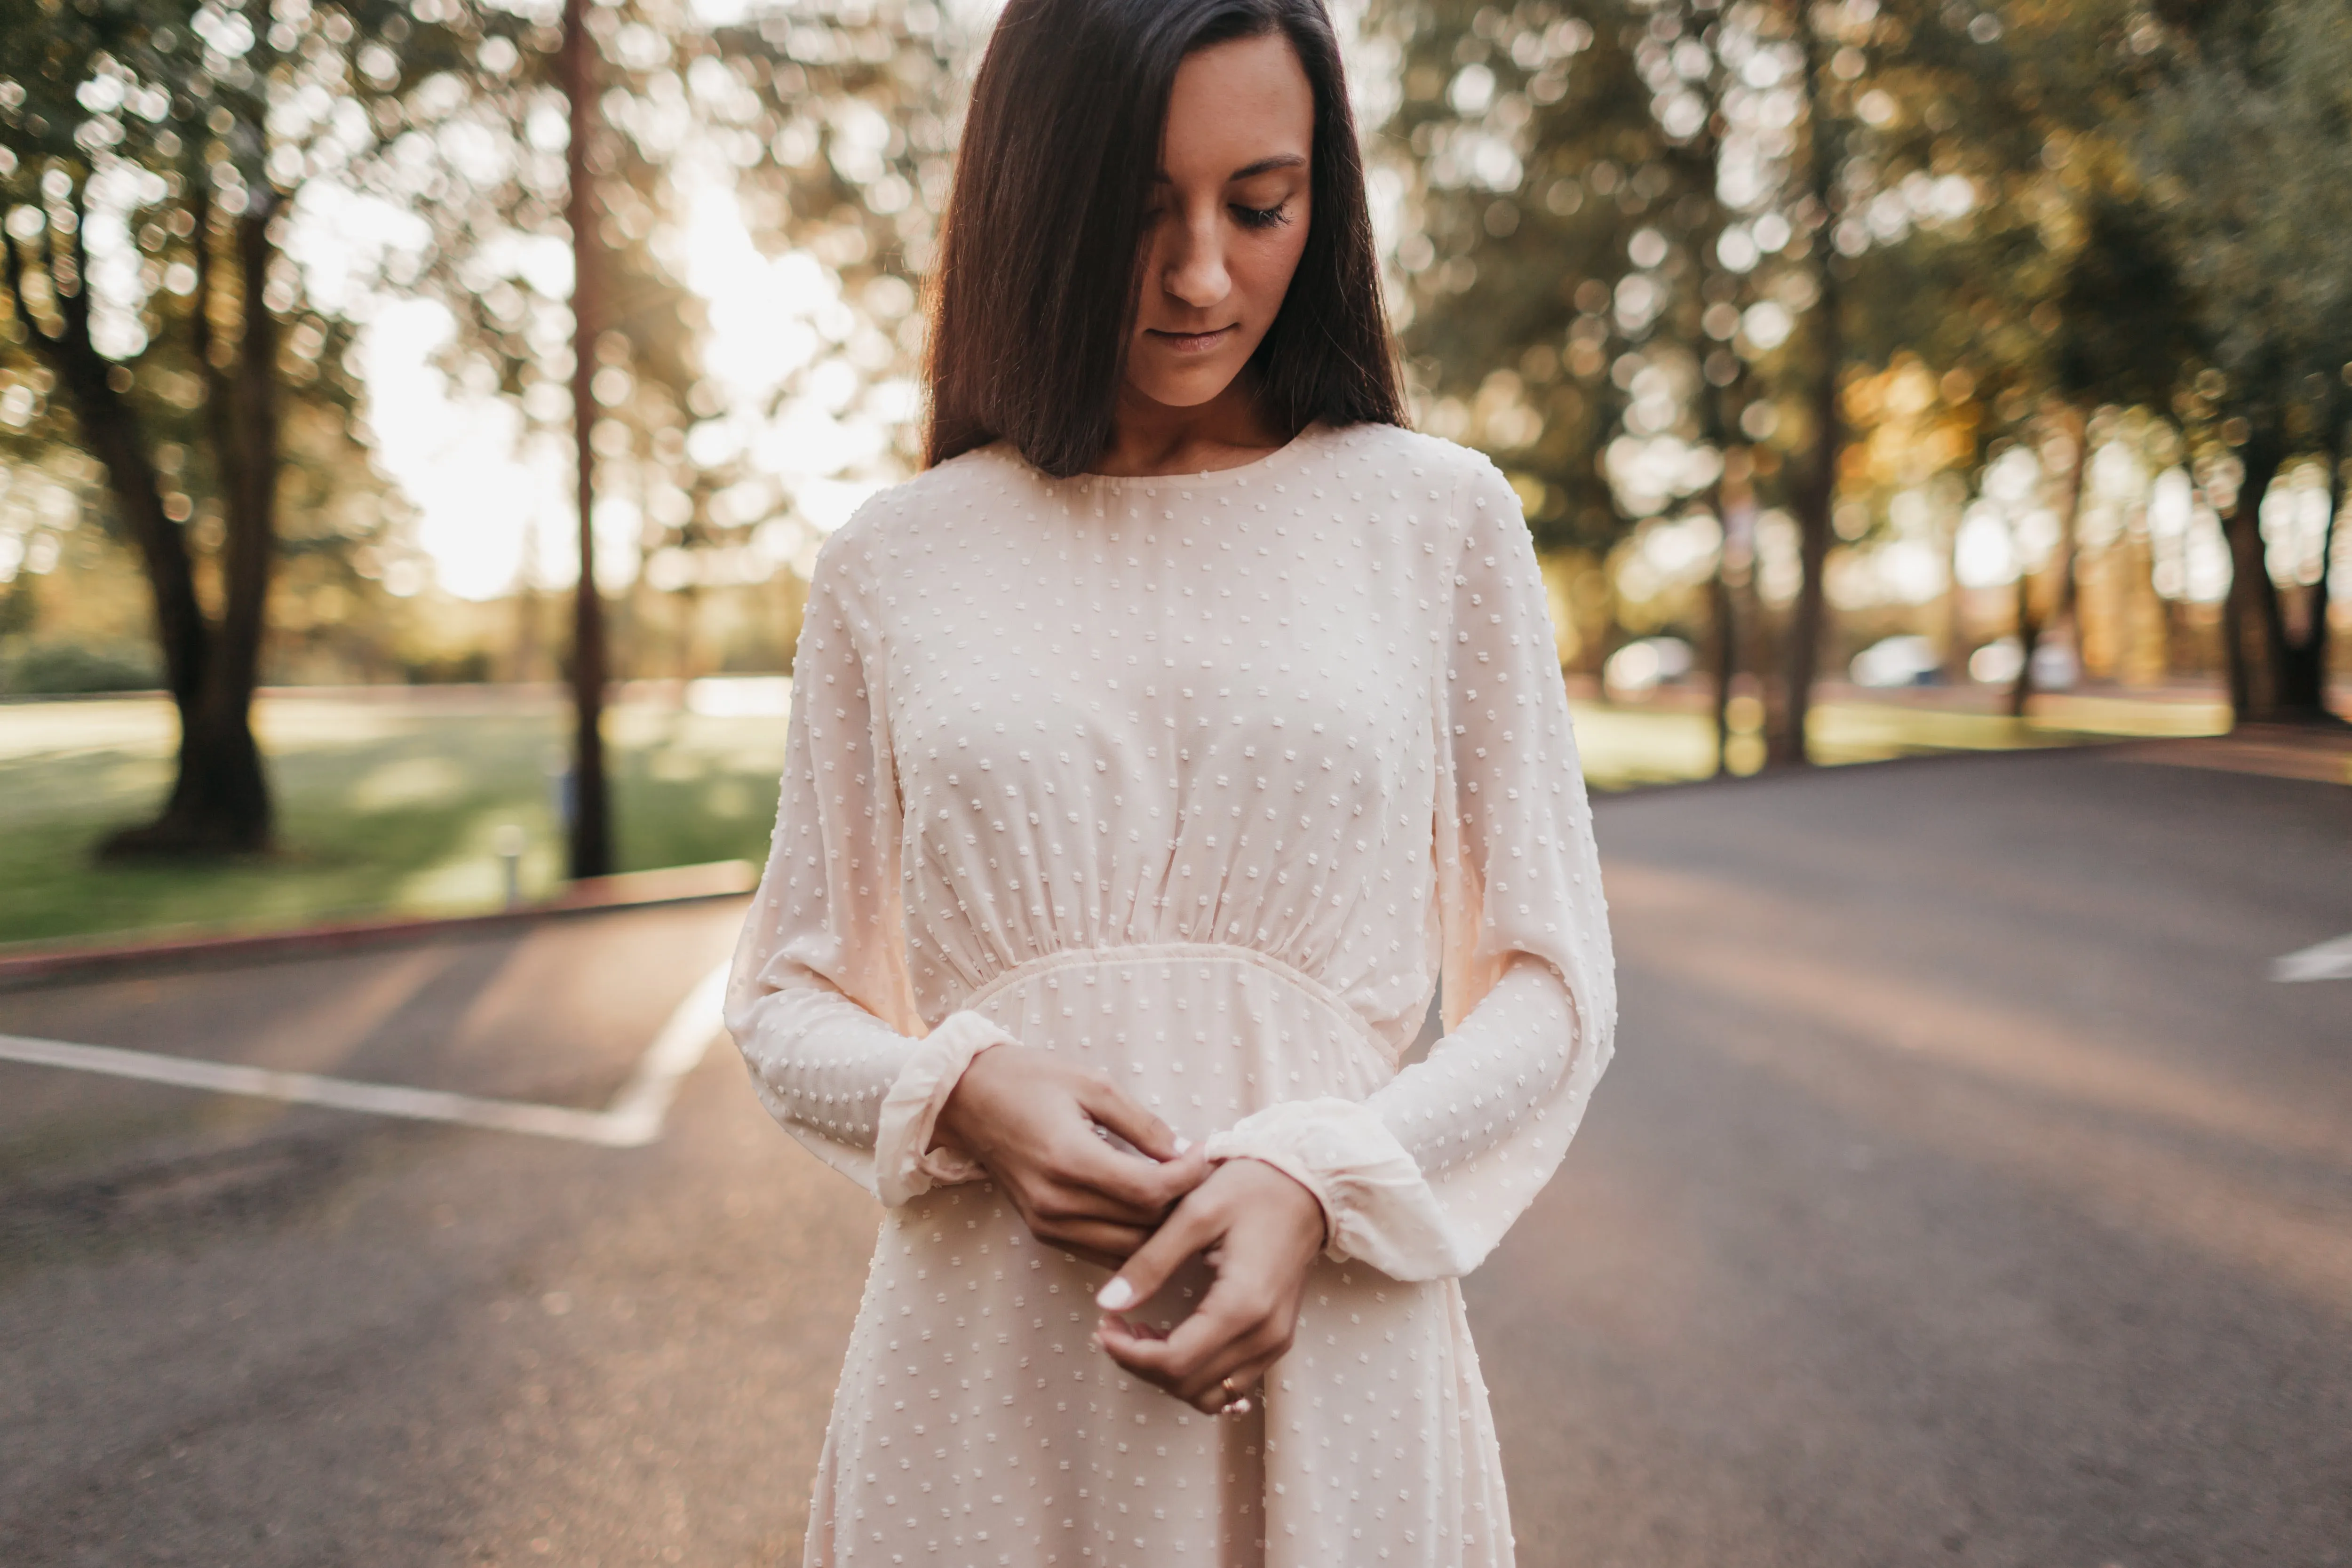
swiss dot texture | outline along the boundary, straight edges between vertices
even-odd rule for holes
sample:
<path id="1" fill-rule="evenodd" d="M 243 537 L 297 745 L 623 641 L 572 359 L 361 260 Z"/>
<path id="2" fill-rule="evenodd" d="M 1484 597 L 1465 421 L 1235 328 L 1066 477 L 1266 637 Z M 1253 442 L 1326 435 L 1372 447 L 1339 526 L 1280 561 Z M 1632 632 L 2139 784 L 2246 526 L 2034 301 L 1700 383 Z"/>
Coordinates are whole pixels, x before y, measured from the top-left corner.
<path id="1" fill-rule="evenodd" d="M 1499 1565 L 1513 1560 L 1498 1452 L 1458 1287 L 1550 1177 L 1614 1048 L 1614 970 L 1596 850 L 1541 581 L 1516 492 L 1484 456 L 1387 426 L 1315 426 L 1261 461 L 1199 476 L 1051 479 L 999 445 L 963 455 L 870 500 L 819 553 L 799 646 L 779 820 L 730 977 L 726 1016 L 768 1110 L 803 1144 L 882 1200 L 885 1219 L 824 1443 L 807 1539 L 809 1564 Z M 1311 1272 L 1295 1342 L 1249 1415 L 1209 1418 L 1127 1374 L 1089 1342 L 1101 1270 L 1036 1241 L 974 1163 L 931 1141 L 937 1113 L 975 1053 L 1008 1039 L 1063 1053 L 1102 1072 L 1216 1158 L 1260 1157 L 1301 1180 L 1323 1205 L 1333 1241 Z M 1172 1324 L 1206 1284 L 1197 1263 L 1137 1314 Z M 1424 1059 L 1398 1070 L 1442 974 L 1445 1034 Z"/>

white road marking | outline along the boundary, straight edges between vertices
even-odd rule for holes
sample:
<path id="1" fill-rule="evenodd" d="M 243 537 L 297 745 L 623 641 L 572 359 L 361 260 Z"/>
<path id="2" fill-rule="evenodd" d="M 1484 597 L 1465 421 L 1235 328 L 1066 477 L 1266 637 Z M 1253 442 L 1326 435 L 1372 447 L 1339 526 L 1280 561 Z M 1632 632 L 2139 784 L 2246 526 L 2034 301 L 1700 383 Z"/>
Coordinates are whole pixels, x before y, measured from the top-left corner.
<path id="1" fill-rule="evenodd" d="M 633 1146 L 653 1142 L 658 1136 L 680 1081 L 698 1064 L 709 1045 L 723 1029 L 722 1005 L 730 963 L 723 962 L 708 973 L 681 1002 L 641 1058 L 630 1079 L 603 1113 L 617 1146 Z"/>
<path id="2" fill-rule="evenodd" d="M 2352 935 L 2347 935 L 2282 956 L 2273 962 L 2272 978 L 2279 982 L 2296 982 L 2335 979 L 2352 979 Z"/>
<path id="3" fill-rule="evenodd" d="M 613 1101 L 602 1111 L 471 1096 L 118 1048 L 0 1035 L 0 1060 L 90 1072 L 205 1090 L 323 1106 L 369 1114 L 462 1125 L 617 1147 L 638 1147 L 657 1140 L 678 1085 L 722 1030 L 721 1004 L 729 965 L 723 963 L 700 980 L 675 1009 Z"/>

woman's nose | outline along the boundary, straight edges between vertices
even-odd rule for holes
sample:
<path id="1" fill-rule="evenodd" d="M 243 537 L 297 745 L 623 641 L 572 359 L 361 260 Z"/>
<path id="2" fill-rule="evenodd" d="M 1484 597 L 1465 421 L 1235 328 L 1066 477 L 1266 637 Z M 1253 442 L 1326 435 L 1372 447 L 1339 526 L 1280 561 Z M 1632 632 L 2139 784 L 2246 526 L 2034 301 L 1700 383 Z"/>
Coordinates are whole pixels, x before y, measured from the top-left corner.
<path id="1" fill-rule="evenodd" d="M 1225 268 L 1213 217 L 1203 221 L 1190 223 L 1172 239 L 1175 247 L 1163 274 L 1163 287 L 1168 293 L 1190 306 L 1205 309 L 1220 302 L 1230 292 L 1230 279 Z"/>

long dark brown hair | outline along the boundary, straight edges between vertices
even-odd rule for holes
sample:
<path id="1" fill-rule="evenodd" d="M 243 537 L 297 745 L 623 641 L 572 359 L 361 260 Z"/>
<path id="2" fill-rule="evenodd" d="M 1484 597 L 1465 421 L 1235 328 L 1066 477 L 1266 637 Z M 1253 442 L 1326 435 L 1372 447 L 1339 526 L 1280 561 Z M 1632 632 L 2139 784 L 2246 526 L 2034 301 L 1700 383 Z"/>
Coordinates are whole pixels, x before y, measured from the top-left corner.
<path id="1" fill-rule="evenodd" d="M 974 84 L 929 294 L 927 466 L 1003 438 L 1045 472 L 1065 478 L 1088 469 L 1107 448 L 1138 297 L 1139 247 L 1173 79 L 1185 55 L 1212 44 L 1280 31 L 1294 47 L 1315 97 L 1308 237 L 1282 306 L 1244 371 L 1267 422 L 1293 433 L 1318 416 L 1334 425 L 1405 422 L 1400 375 L 1382 304 L 1362 165 L 1336 37 L 1321 0 L 1009 0 L 992 33 Z"/>

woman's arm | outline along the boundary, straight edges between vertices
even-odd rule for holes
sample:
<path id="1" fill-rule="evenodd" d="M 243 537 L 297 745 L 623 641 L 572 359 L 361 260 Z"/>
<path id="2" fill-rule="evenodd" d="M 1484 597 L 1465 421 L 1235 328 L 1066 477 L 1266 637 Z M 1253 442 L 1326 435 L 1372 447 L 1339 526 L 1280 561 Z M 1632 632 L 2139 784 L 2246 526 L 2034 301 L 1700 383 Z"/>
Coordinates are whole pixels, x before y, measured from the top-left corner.
<path id="1" fill-rule="evenodd" d="M 798 1141 L 887 1204 L 902 1203 L 937 1183 L 970 1179 L 977 1171 L 957 1150 L 931 1151 L 934 1121 L 955 1080 L 977 1053 L 1011 1037 L 978 1014 L 958 1013 L 924 1030 L 907 974 L 900 889 L 900 810 L 884 715 L 883 666 L 846 557 L 854 549 L 855 520 L 819 552 L 793 663 L 794 685 L 776 821 L 766 866 L 737 946 L 726 999 L 725 1020 L 744 1056 L 762 1103 Z"/>
<path id="2" fill-rule="evenodd" d="M 856 519 L 819 553 L 794 663 L 794 690 L 776 825 L 767 864 L 735 952 L 725 1015 L 765 1107 L 798 1141 L 890 1205 L 904 1203 L 937 1184 L 995 1175 L 1040 1237 L 1115 1262 L 1206 1172 L 1199 1154 L 1180 1162 L 1171 1130 L 1112 1085 L 1024 1047 L 977 1011 L 955 1011 L 926 1032 L 911 992 L 901 895 L 901 809 L 887 722 L 886 668 L 855 573 Z M 1095 1123 L 1112 1128 L 1150 1158 L 1117 1152 L 1093 1133 Z M 975 1059 L 1008 1047 L 966 1094 L 963 1082 Z"/>

